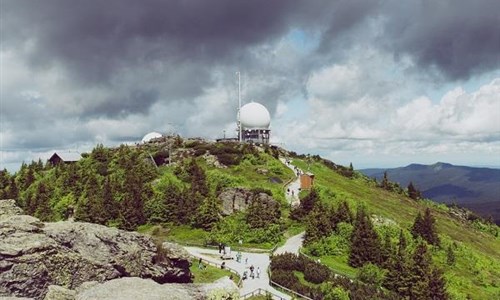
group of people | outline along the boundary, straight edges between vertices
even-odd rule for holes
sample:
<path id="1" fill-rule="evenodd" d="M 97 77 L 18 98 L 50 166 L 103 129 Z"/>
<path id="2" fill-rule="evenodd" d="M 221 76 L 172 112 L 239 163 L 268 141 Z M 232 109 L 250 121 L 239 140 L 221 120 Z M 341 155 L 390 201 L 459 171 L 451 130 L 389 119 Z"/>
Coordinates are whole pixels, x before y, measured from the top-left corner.
<path id="1" fill-rule="evenodd" d="M 250 272 L 250 276 L 253 280 L 255 277 L 260 278 L 260 267 L 256 267 L 258 268 L 256 270 L 252 264 L 249 268 Z M 243 278 L 241 279 L 247 279 L 247 271 L 245 270 L 243 274 Z"/>

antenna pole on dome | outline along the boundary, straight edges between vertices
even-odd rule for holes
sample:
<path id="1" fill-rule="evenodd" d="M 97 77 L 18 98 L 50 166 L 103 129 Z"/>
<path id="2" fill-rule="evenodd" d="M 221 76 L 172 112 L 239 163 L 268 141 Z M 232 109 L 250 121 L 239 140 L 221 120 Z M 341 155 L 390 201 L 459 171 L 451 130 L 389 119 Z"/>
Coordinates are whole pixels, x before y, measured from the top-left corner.
<path id="1" fill-rule="evenodd" d="M 240 77 L 240 73 L 238 70 L 236 73 L 238 77 L 238 105 L 239 103 L 238 112 L 238 122 L 239 137 L 238 139 L 240 143 L 242 140 L 242 133 L 241 118 L 240 113 L 241 115 L 241 88 Z"/>

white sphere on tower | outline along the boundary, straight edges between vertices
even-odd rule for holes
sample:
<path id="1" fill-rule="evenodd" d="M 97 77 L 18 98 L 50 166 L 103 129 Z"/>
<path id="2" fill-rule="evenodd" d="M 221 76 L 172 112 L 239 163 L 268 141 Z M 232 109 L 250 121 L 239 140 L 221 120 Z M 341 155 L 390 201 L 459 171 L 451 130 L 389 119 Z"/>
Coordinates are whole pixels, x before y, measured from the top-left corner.
<path id="1" fill-rule="evenodd" d="M 243 129 L 268 129 L 270 125 L 271 120 L 269 111 L 262 105 L 258 103 L 252 102 L 241 107 L 240 114 L 240 119 L 241 125 Z"/>
<path id="2" fill-rule="evenodd" d="M 161 133 L 155 132 L 150 132 L 143 137 L 141 142 L 144 143 L 146 143 L 152 140 L 153 139 L 159 138 L 163 136 Z"/>

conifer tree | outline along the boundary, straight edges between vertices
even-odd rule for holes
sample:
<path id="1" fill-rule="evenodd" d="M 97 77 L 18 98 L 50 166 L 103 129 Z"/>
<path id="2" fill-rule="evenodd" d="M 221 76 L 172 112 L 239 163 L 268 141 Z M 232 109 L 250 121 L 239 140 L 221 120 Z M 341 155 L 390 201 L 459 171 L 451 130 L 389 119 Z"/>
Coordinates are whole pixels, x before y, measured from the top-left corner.
<path id="1" fill-rule="evenodd" d="M 386 276 L 384 282 L 384 286 L 390 290 L 395 291 L 400 297 L 404 298 L 409 296 L 412 280 L 410 272 L 410 266 L 411 266 L 409 258 L 407 251 L 407 242 L 404 234 L 402 230 L 400 232 L 397 252 L 394 256 L 390 258 L 389 263 L 389 271 Z"/>
<path id="2" fill-rule="evenodd" d="M 337 210 L 335 211 L 335 215 L 334 217 L 337 223 L 344 222 L 348 223 L 352 223 L 354 218 L 351 210 L 349 207 L 348 203 L 344 200 L 345 201 L 341 201 L 339 205 Z"/>
<path id="3" fill-rule="evenodd" d="M 8 198 L 11 199 L 15 199 L 17 203 L 17 200 L 19 195 L 19 191 L 17 186 L 16 181 L 14 176 L 13 175 L 10 179 L 10 181 L 8 191 Z"/>
<path id="4" fill-rule="evenodd" d="M 319 200 L 319 196 L 316 190 L 314 188 L 300 201 L 300 205 L 294 209 L 293 209 L 290 217 L 293 219 L 297 220 L 301 220 L 309 214 L 314 207 L 315 205 Z"/>
<path id="5" fill-rule="evenodd" d="M 194 193 L 198 192 L 198 193 L 204 197 L 206 197 L 209 195 L 209 191 L 208 186 L 206 181 L 206 177 L 204 171 L 196 162 L 197 161 L 193 159 L 190 163 L 188 169 L 188 173 L 190 177 L 191 183 L 191 188 Z"/>
<path id="6" fill-rule="evenodd" d="M 393 247 L 391 241 L 390 235 L 386 233 L 384 236 L 384 242 L 380 252 L 380 258 L 382 267 L 389 268 L 390 263 L 390 259 L 393 257 L 394 253 Z"/>
<path id="7" fill-rule="evenodd" d="M 431 268 L 431 261 L 430 256 L 427 249 L 427 244 L 422 241 L 417 246 L 413 254 L 412 259 L 412 266 L 410 271 L 412 278 L 412 284 L 410 290 L 410 299 L 430 299 L 429 288 L 429 280 Z"/>
<path id="8" fill-rule="evenodd" d="M 198 210 L 198 214 L 196 220 L 196 226 L 204 229 L 208 231 L 211 230 L 214 225 L 220 220 L 221 216 L 221 206 L 218 198 L 214 197 L 208 197 L 203 200 L 203 202 Z"/>
<path id="9" fill-rule="evenodd" d="M 248 208 L 246 214 L 246 220 L 251 228 L 263 228 L 268 226 L 272 224 L 278 223 L 281 216 L 281 212 L 280 207 L 273 202 L 269 202 L 260 196 L 259 197 L 260 193 L 254 193 L 253 199 Z"/>
<path id="10" fill-rule="evenodd" d="M 102 195 L 103 195 L 101 187 L 96 173 L 90 173 L 85 186 L 84 194 L 87 199 L 88 205 L 88 218 L 90 219 L 84 221 L 100 224 L 105 224 L 109 219 L 106 210 L 104 206 Z"/>
<path id="11" fill-rule="evenodd" d="M 411 199 L 418 200 L 420 197 L 420 192 L 416 189 L 411 181 L 410 182 L 407 188 L 408 190 L 408 195 Z"/>
<path id="12" fill-rule="evenodd" d="M 383 176 L 382 183 L 381 181 L 380 187 L 387 190 L 390 190 L 390 183 L 388 179 L 388 176 L 387 171 L 385 171 Z"/>
<path id="13" fill-rule="evenodd" d="M 436 268 L 432 268 L 429 279 L 428 287 L 430 299 L 435 300 L 445 300 L 449 299 L 449 295 L 446 291 L 446 283 L 443 274 L 442 270 L 439 269 L 435 267 Z"/>
<path id="14" fill-rule="evenodd" d="M 433 245 L 439 245 L 439 238 L 437 234 L 437 230 L 435 224 L 435 218 L 433 217 L 429 208 L 426 209 L 423 217 L 420 212 L 419 212 L 416 218 L 411 231 L 413 236 L 416 237 L 420 236 L 430 244 Z"/>
<path id="15" fill-rule="evenodd" d="M 5 169 L 0 171 L 0 199 L 4 199 L 8 198 L 8 194 L 9 178 L 10 177 L 8 171 Z"/>
<path id="16" fill-rule="evenodd" d="M 34 216 L 38 218 L 43 221 L 49 221 L 52 216 L 52 211 L 50 205 L 50 192 L 48 188 L 44 182 L 40 182 L 37 187 L 36 192 L 34 196 L 34 202 L 36 203 L 35 208 Z"/>
<path id="17" fill-rule="evenodd" d="M 319 240 L 323 237 L 327 237 L 332 233 L 332 229 L 330 220 L 325 212 L 328 209 L 322 204 L 318 202 L 315 207 L 307 217 L 306 228 L 304 239 L 304 244 L 307 245 Z"/>
<path id="18" fill-rule="evenodd" d="M 381 246 L 379 238 L 368 215 L 366 213 L 364 207 L 357 208 L 358 209 L 351 237 L 351 250 L 348 262 L 350 266 L 357 267 L 363 266 L 366 263 L 370 262 L 374 264 L 380 264 L 380 255 L 379 250 Z"/>
<path id="19" fill-rule="evenodd" d="M 102 193 L 104 214 L 107 220 L 112 220 L 116 218 L 117 216 L 118 209 L 117 208 L 117 203 L 114 202 L 111 181 L 109 177 L 106 177 L 104 182 L 103 191 Z"/>

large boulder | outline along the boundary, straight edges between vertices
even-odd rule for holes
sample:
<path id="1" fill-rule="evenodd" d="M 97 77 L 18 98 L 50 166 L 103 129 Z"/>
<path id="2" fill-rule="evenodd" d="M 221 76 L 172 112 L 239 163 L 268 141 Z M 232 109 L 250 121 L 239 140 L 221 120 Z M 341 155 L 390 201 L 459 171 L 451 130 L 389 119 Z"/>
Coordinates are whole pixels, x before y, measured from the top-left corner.
<path id="1" fill-rule="evenodd" d="M 96 224 L 68 221 L 53 223 L 44 223 L 34 217 L 20 214 L 20 210 L 15 208 L 15 202 L 10 200 L 0 200 L 0 296 L 15 296 L 30 297 L 42 299 L 50 285 L 57 285 L 72 289 L 88 281 L 101 282 L 117 278 L 130 276 L 148 278 L 160 283 L 171 282 L 191 282 L 189 263 L 186 259 L 177 257 L 173 261 L 166 256 L 157 256 L 157 247 L 151 238 L 132 232 L 128 232 Z"/>
<path id="2" fill-rule="evenodd" d="M 144 300 L 178 300 L 207 299 L 209 295 L 216 291 L 220 291 L 227 295 L 239 295 L 237 285 L 226 276 L 211 284 L 177 284 L 173 283 L 159 284 L 151 280 L 132 277 L 111 280 L 100 284 L 93 285 L 88 288 L 80 288 L 76 296 L 75 300 L 89 300 L 93 299 L 108 300 L 121 299 Z"/>
<path id="3" fill-rule="evenodd" d="M 240 211 L 244 211 L 250 206 L 253 201 L 260 201 L 268 207 L 279 207 L 279 203 L 275 200 L 269 195 L 265 193 L 261 192 L 256 192 L 252 190 L 244 188 L 226 188 L 220 193 L 218 197 L 222 203 L 222 214 L 227 215 L 233 214 L 235 212 Z"/>

